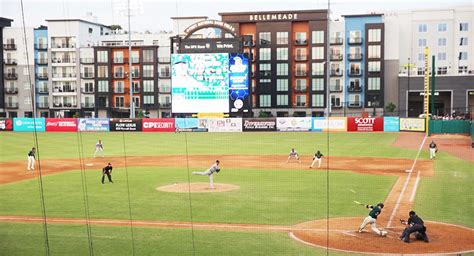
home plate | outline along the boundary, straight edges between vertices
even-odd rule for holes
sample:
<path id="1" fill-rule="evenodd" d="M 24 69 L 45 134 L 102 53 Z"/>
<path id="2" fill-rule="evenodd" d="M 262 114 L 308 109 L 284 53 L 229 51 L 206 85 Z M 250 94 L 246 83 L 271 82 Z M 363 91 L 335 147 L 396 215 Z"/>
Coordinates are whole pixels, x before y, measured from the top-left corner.
<path id="1" fill-rule="evenodd" d="M 84 165 L 88 166 L 93 166 L 95 164 L 90 163 L 88 163 Z"/>

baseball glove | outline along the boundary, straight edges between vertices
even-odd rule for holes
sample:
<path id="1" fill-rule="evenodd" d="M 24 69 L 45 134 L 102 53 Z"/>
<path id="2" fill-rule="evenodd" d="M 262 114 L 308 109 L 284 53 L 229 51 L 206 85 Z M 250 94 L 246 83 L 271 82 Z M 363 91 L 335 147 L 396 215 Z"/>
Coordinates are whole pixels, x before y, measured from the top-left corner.
<path id="1" fill-rule="evenodd" d="M 217 169 L 216 172 L 219 173 L 220 171 L 220 169 Z"/>
<path id="2" fill-rule="evenodd" d="M 435 151 L 437 154 L 438 150 L 438 149 L 436 149 Z"/>

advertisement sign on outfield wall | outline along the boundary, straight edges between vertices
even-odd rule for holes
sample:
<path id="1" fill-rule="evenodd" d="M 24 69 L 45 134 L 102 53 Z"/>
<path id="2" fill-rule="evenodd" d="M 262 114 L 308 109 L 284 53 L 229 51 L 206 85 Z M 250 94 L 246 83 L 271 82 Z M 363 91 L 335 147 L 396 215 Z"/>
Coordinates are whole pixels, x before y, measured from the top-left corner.
<path id="1" fill-rule="evenodd" d="M 142 129 L 142 119 L 133 118 L 135 119 L 127 118 L 111 118 L 109 122 L 110 126 L 110 131 L 141 131 Z"/>
<path id="2" fill-rule="evenodd" d="M 81 131 L 109 131 L 109 119 L 107 118 L 81 118 L 79 119 L 78 120 L 78 130 Z"/>
<path id="3" fill-rule="evenodd" d="M 425 119 L 423 118 L 400 118 L 400 131 L 417 131 L 424 132 L 425 130 Z"/>
<path id="4" fill-rule="evenodd" d="M 0 119 L 0 131 L 12 131 L 13 129 L 13 124 L 12 119 Z"/>
<path id="5" fill-rule="evenodd" d="M 244 118 L 242 122 L 242 129 L 244 132 L 247 131 L 276 131 L 276 118 Z"/>
<path id="6" fill-rule="evenodd" d="M 205 124 L 203 120 L 204 119 L 193 118 L 175 118 L 175 125 L 176 131 L 188 131 L 199 132 L 203 132 L 207 131 L 207 128 L 205 128 L 205 125 L 207 125 L 207 119 Z"/>
<path id="7" fill-rule="evenodd" d="M 208 120 L 207 118 L 207 123 L 208 131 L 211 132 L 242 132 L 242 119 L 240 118 L 209 118 Z"/>
<path id="8" fill-rule="evenodd" d="M 175 119 L 173 118 L 150 118 L 146 119 L 142 119 L 142 131 L 147 132 L 174 132 L 175 130 Z"/>
<path id="9" fill-rule="evenodd" d="M 13 121 L 13 130 L 16 131 L 25 131 L 27 132 L 34 131 L 36 125 L 36 131 L 44 132 L 45 130 L 45 118 L 14 118 Z"/>
<path id="10" fill-rule="evenodd" d="M 347 121 L 346 117 L 330 117 L 329 119 L 322 117 L 314 117 L 312 120 L 312 131 L 322 131 L 326 132 L 327 131 L 347 131 Z"/>
<path id="11" fill-rule="evenodd" d="M 286 117 L 280 118 L 281 117 L 277 118 L 277 130 L 280 131 L 310 131 L 312 127 L 312 118 L 310 117 Z"/>
<path id="12" fill-rule="evenodd" d="M 361 117 L 348 117 L 347 120 L 347 131 L 368 132 L 379 131 L 383 131 L 383 117 L 369 117 L 365 118 Z"/>
<path id="13" fill-rule="evenodd" d="M 46 118 L 46 131 L 49 132 L 75 132 L 77 131 L 78 123 L 76 118 Z"/>
<path id="14" fill-rule="evenodd" d="M 399 117 L 384 117 L 384 132 L 399 132 L 399 121 L 400 123 Z"/>

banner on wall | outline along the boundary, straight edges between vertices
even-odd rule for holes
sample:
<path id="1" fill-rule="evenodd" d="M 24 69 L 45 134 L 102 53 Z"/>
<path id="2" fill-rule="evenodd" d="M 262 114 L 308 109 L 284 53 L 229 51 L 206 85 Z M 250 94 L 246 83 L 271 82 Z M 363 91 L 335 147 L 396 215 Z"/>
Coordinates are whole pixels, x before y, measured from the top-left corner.
<path id="1" fill-rule="evenodd" d="M 142 129 L 142 119 L 133 118 L 111 118 L 109 122 L 110 126 L 110 131 L 141 131 Z"/>
<path id="2" fill-rule="evenodd" d="M 347 131 L 368 132 L 379 131 L 383 131 L 383 117 L 369 117 L 365 118 L 361 117 L 348 117 L 347 120 Z"/>
<path id="3" fill-rule="evenodd" d="M 78 121 L 78 130 L 81 131 L 109 131 L 109 119 L 107 118 L 80 118 Z"/>
<path id="4" fill-rule="evenodd" d="M 417 131 L 424 132 L 425 130 L 425 119 L 423 118 L 400 118 L 400 131 Z"/>
<path id="5" fill-rule="evenodd" d="M 399 132 L 399 126 L 400 118 L 398 117 L 384 117 L 384 132 Z"/>
<path id="6" fill-rule="evenodd" d="M 347 121 L 346 117 L 329 117 L 329 119 L 328 119 L 324 117 L 314 117 L 312 120 L 312 131 L 325 131 L 323 132 L 330 131 L 347 131 Z"/>
<path id="7" fill-rule="evenodd" d="M 242 119 L 240 118 L 209 118 L 208 120 L 207 118 L 207 123 L 208 131 L 211 132 L 242 132 Z"/>
<path id="8" fill-rule="evenodd" d="M 142 119 L 142 131 L 147 132 L 174 132 L 175 130 L 175 119 L 173 118 L 149 118 L 145 119 Z"/>
<path id="9" fill-rule="evenodd" d="M 12 131 L 13 129 L 13 124 L 12 119 L 0 119 L 0 131 Z"/>
<path id="10" fill-rule="evenodd" d="M 281 118 L 277 118 L 277 130 L 280 131 L 310 131 L 312 127 L 312 118 L 310 117 L 285 117 Z"/>
<path id="11" fill-rule="evenodd" d="M 244 118 L 242 122 L 242 131 L 276 131 L 276 118 Z"/>
<path id="12" fill-rule="evenodd" d="M 44 132 L 45 130 L 45 118 L 14 118 L 13 121 L 13 130 L 16 131 L 25 131 L 29 132 L 30 131 L 34 131 L 36 125 L 36 131 Z"/>
<path id="13" fill-rule="evenodd" d="M 76 118 L 46 118 L 46 131 L 49 132 L 76 132 L 78 129 L 78 123 Z"/>
<path id="14" fill-rule="evenodd" d="M 200 132 L 206 132 L 207 130 L 206 125 L 207 127 L 207 119 L 189 118 L 175 118 L 175 125 L 176 131 Z"/>

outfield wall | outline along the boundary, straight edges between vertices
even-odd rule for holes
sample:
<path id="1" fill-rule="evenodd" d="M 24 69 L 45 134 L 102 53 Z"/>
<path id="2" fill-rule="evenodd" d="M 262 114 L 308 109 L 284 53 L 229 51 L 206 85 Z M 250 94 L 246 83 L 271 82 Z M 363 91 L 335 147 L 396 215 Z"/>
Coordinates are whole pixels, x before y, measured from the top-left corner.
<path id="1" fill-rule="evenodd" d="M 200 132 L 257 132 L 261 131 L 292 132 L 298 131 L 305 132 L 324 132 L 328 131 L 349 132 L 374 132 L 425 131 L 425 123 L 423 118 L 402 118 L 389 116 L 389 117 L 300 117 L 254 118 L 147 118 L 143 119 L 133 118 L 24 118 L 0 119 L 0 131 L 29 132 L 35 131 L 40 132 L 99 132 L 172 132 L 179 131 Z"/>

